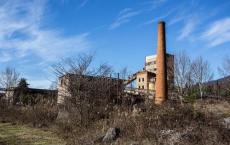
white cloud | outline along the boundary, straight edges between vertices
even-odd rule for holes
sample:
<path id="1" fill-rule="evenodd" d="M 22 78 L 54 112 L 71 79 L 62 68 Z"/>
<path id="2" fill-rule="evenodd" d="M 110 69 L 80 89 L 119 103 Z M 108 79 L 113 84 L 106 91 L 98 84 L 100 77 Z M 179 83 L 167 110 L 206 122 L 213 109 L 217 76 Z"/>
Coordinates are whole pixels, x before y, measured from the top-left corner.
<path id="1" fill-rule="evenodd" d="M 206 41 L 207 43 L 208 41 L 208 45 L 212 47 L 220 45 L 225 43 L 230 42 L 230 17 L 222 19 L 216 21 L 209 26 L 202 35 L 202 39 Z"/>
<path id="2" fill-rule="evenodd" d="M 23 57 L 29 54 L 33 54 L 41 58 L 41 61 L 54 61 L 59 58 L 88 48 L 90 44 L 88 38 L 89 33 L 85 33 L 73 36 L 66 37 L 58 30 L 50 29 L 46 29 L 42 28 L 46 8 L 47 0 L 36 0 L 26 1 L 16 0 L 12 1 L 4 0 L 0 3 L 0 49 L 2 52 L 8 50 L 14 50 L 16 57 Z M 10 56 L 5 56 L 6 60 L 10 61 Z"/>
<path id="3" fill-rule="evenodd" d="M 180 33 L 180 35 L 178 37 L 179 40 L 186 38 L 190 36 L 194 30 L 197 24 L 196 20 L 192 19 L 191 19 L 187 21 L 186 22 Z"/>
<path id="4" fill-rule="evenodd" d="M 142 24 L 145 25 L 149 25 L 159 21 L 162 20 L 168 16 L 164 15 L 162 16 L 160 16 L 156 18 L 150 19 L 152 20 L 147 21 L 144 23 Z"/>
<path id="5" fill-rule="evenodd" d="M 150 11 L 155 9 L 163 5 L 167 0 L 148 0 L 150 1 L 143 2 L 143 4 L 148 6 L 150 8 L 147 8 L 147 10 L 151 10 Z"/>
<path id="6" fill-rule="evenodd" d="M 160 16 L 158 16 L 150 20 L 145 22 L 145 23 L 142 24 L 145 25 L 149 25 L 161 20 L 162 20 L 170 16 L 175 10 L 176 9 L 171 9 L 173 10 L 170 10 L 164 14 Z"/>
<path id="7" fill-rule="evenodd" d="M 12 58 L 10 54 L 6 52 L 3 52 L 1 53 L 0 54 L 1 57 L 0 62 L 7 62 L 11 60 Z"/>
<path id="8" fill-rule="evenodd" d="M 109 26 L 109 29 L 114 29 L 119 27 L 124 24 L 129 22 L 130 21 L 132 17 L 139 15 L 141 12 L 139 11 L 135 11 L 130 8 L 126 8 L 120 11 L 118 17 L 117 15 L 117 19 Z"/>
<path id="9" fill-rule="evenodd" d="M 29 87 L 34 88 L 46 89 L 49 88 L 52 83 L 52 81 L 45 79 L 38 80 L 34 79 L 29 79 L 31 80 L 28 80 L 29 85 L 30 83 Z"/>
<path id="10" fill-rule="evenodd" d="M 80 8 L 81 8 L 87 5 L 89 1 L 90 0 L 60 0 L 58 1 L 57 2 L 61 1 L 60 2 L 62 3 L 60 4 L 69 4 L 74 1 L 78 2 L 77 3 L 77 7 Z"/>
<path id="11" fill-rule="evenodd" d="M 204 13 L 199 9 L 200 5 L 199 1 L 195 1 L 194 0 L 190 1 L 182 1 L 179 3 L 174 7 L 173 6 L 174 11 L 172 17 L 170 17 L 168 24 L 169 26 L 172 25 L 182 22 L 191 21 L 190 19 L 192 18 L 192 19 L 199 17 L 197 18 L 202 17 L 202 13 Z M 195 19 L 198 20 L 202 20 L 200 19 Z M 195 10 L 197 11 L 194 11 Z"/>
<path id="12" fill-rule="evenodd" d="M 89 1 L 90 0 L 82 0 L 82 3 L 81 1 L 79 8 L 80 6 L 80 8 L 85 6 Z"/>

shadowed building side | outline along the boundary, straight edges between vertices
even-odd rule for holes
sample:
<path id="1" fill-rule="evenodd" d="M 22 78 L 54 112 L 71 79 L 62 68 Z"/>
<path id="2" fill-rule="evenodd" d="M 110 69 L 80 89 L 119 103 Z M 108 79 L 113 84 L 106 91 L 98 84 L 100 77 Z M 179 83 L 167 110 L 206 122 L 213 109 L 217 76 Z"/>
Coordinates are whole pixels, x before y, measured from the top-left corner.
<path id="1" fill-rule="evenodd" d="M 163 103 L 167 99 L 168 95 L 167 88 L 167 75 L 166 58 L 166 50 L 165 33 L 165 22 L 161 21 L 158 24 L 158 32 L 157 57 L 157 62 L 156 83 L 156 89 L 155 104 L 159 104 L 159 105 Z"/>
<path id="2" fill-rule="evenodd" d="M 27 88 L 25 94 L 21 95 L 21 90 L 16 87 L 12 87 L 4 90 L 4 94 L 3 99 L 10 104 L 16 104 L 21 105 L 19 104 L 27 103 L 27 105 L 34 105 L 38 103 L 45 103 L 56 104 L 57 102 L 57 90 L 40 89 L 32 88 Z M 25 98 L 23 100 L 23 97 L 27 97 Z"/>

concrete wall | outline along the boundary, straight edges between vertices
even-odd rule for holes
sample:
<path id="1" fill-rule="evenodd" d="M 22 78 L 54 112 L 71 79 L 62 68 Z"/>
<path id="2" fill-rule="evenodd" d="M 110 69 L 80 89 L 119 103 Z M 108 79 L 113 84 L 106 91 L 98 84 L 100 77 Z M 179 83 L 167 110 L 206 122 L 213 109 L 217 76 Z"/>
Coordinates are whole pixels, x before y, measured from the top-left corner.
<path id="1" fill-rule="evenodd" d="M 157 55 L 149 55 L 151 56 L 146 56 L 145 61 L 145 65 L 144 69 L 151 72 L 156 73 L 157 67 L 156 62 L 157 64 L 157 59 L 156 61 Z M 167 63 L 166 61 L 167 67 L 168 79 L 171 78 L 173 78 L 174 74 L 174 55 L 168 54 L 166 54 L 166 59 Z"/>
<path id="2" fill-rule="evenodd" d="M 69 77 L 67 74 L 66 76 L 60 77 L 58 83 L 58 91 L 57 104 L 61 105 L 65 103 L 64 102 L 66 97 L 70 97 L 71 95 L 69 91 L 68 90 L 69 81 Z"/>
<path id="3" fill-rule="evenodd" d="M 14 93 L 14 89 L 7 89 L 5 92 L 5 96 L 4 100 L 8 102 L 8 103 L 12 103 L 13 101 Z"/>
<path id="4" fill-rule="evenodd" d="M 100 83 L 100 86 L 97 87 L 99 87 L 103 86 L 109 90 L 108 95 L 114 96 L 118 96 L 122 91 L 121 91 L 123 87 L 123 81 L 125 80 L 115 78 L 105 77 L 84 76 L 81 76 L 70 74 L 69 74 L 59 78 L 58 87 L 58 96 L 57 101 L 58 105 L 65 105 L 65 102 L 66 98 L 71 97 L 71 92 L 69 91 L 70 83 L 72 83 L 71 81 L 79 82 L 80 83 L 84 84 L 84 86 L 83 90 L 87 90 L 87 85 L 90 85 L 90 81 L 92 81 L 92 85 L 93 84 L 93 82 L 96 87 L 95 83 Z M 87 81 L 86 82 L 86 83 L 83 82 Z"/>
<path id="5" fill-rule="evenodd" d="M 148 81 L 148 76 L 146 71 L 142 71 L 144 72 L 139 72 L 137 75 L 137 88 L 140 89 L 148 89 L 148 83 L 147 85 Z"/>
<path id="6" fill-rule="evenodd" d="M 137 81 L 136 79 L 137 83 L 137 88 L 140 89 L 150 90 L 154 91 L 155 89 L 155 78 L 156 78 L 154 73 L 146 71 L 140 71 L 142 72 L 138 72 L 137 75 Z"/>

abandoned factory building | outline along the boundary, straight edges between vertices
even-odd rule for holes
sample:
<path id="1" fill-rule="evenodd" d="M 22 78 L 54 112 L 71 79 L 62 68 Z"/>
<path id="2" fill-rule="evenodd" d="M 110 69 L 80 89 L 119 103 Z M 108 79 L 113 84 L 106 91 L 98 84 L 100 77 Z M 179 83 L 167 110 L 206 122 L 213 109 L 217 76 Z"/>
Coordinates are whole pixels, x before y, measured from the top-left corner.
<path id="1" fill-rule="evenodd" d="M 157 59 L 156 61 L 157 55 L 152 55 L 150 56 L 146 56 L 145 59 L 145 65 L 142 71 L 140 71 L 136 73 L 137 83 L 137 88 L 139 89 L 143 89 L 153 91 L 155 91 L 156 74 L 157 68 Z M 167 76 L 168 84 L 170 87 L 173 83 L 174 75 L 174 55 L 168 54 L 166 55 L 167 67 Z"/>

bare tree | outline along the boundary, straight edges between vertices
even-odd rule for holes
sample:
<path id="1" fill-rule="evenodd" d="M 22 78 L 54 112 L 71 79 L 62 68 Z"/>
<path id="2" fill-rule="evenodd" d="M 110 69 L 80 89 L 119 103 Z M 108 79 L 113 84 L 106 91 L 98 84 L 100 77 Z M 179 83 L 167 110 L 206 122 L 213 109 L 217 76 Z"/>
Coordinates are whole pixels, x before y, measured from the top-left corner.
<path id="1" fill-rule="evenodd" d="M 229 84 L 230 80 L 230 57 L 228 56 L 226 56 L 223 60 L 223 61 L 222 65 L 218 68 L 218 70 L 221 76 L 225 78 L 224 82 L 225 80 L 224 86 L 226 87 L 222 88 L 227 92 L 230 92 L 230 84 L 229 86 L 230 82 Z M 221 86 L 218 86 L 218 90 L 219 88 Z M 219 85 L 218 82 L 217 85 Z M 219 89 L 218 92 L 220 91 Z"/>
<path id="2" fill-rule="evenodd" d="M 221 75 L 221 76 L 225 77 L 230 76 L 230 57 L 228 56 L 226 56 L 223 60 L 223 62 L 221 66 L 221 67 L 218 68 L 218 70 Z"/>
<path id="3" fill-rule="evenodd" d="M 63 59 L 58 63 L 52 66 L 53 70 L 57 77 L 60 77 L 67 74 L 87 75 L 94 76 L 107 76 L 111 73 L 113 72 L 112 67 L 106 63 L 103 63 L 98 66 L 100 67 L 94 68 L 91 66 L 94 58 L 94 56 L 90 54 L 81 54 L 76 57 Z"/>
<path id="4" fill-rule="evenodd" d="M 57 89 L 58 81 L 59 80 L 56 80 L 52 81 L 49 87 L 50 90 L 56 90 Z"/>
<path id="5" fill-rule="evenodd" d="M 178 95 L 179 98 L 181 99 L 186 95 L 187 91 L 191 86 L 193 84 L 192 80 L 191 65 L 191 61 L 189 57 L 183 49 L 182 51 L 178 52 L 175 56 L 174 71 L 174 75 L 175 87 L 177 91 Z"/>
<path id="6" fill-rule="evenodd" d="M 5 70 L 2 71 L 0 75 L 0 83 L 1 87 L 5 88 L 16 87 L 19 80 L 20 75 L 15 69 L 10 67 L 6 67 Z"/>
<path id="7" fill-rule="evenodd" d="M 125 67 L 121 69 L 120 73 L 120 77 L 123 79 L 127 79 L 128 74 L 128 70 L 127 67 Z"/>
<path id="8" fill-rule="evenodd" d="M 111 99 L 112 93 L 111 87 L 119 84 L 112 84 L 115 79 L 108 78 L 109 74 L 113 72 L 111 66 L 105 63 L 102 64 L 97 67 L 93 68 L 91 65 L 93 60 L 93 55 L 82 54 L 75 58 L 64 59 L 59 63 L 53 66 L 54 71 L 57 76 L 60 77 L 59 82 L 60 86 L 66 89 L 61 89 L 66 91 L 63 96 L 64 100 L 63 104 L 64 108 L 70 112 L 74 112 L 76 118 L 78 118 L 81 124 L 87 124 L 89 120 L 93 120 L 93 118 L 101 113 L 105 113 L 105 109 Z"/>
<path id="9" fill-rule="evenodd" d="M 211 69 L 209 63 L 202 58 L 203 57 L 199 57 L 193 61 L 192 66 L 193 80 L 194 80 L 196 84 L 198 84 L 201 100 L 203 97 L 204 91 L 204 87 L 205 83 L 209 81 L 213 78 L 213 74 Z"/>
<path id="10" fill-rule="evenodd" d="M 100 64 L 98 68 L 95 69 L 95 71 L 91 71 L 91 73 L 94 72 L 93 75 L 98 76 L 99 76 L 103 77 L 101 76 L 105 77 L 112 73 L 113 71 L 111 66 L 106 63 L 102 63 L 104 64 Z"/>

